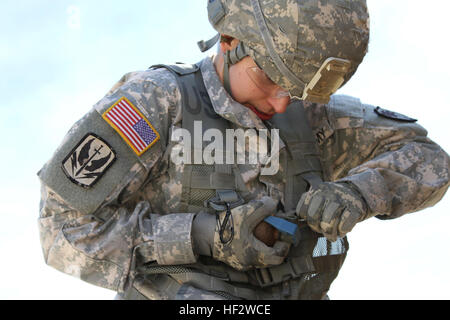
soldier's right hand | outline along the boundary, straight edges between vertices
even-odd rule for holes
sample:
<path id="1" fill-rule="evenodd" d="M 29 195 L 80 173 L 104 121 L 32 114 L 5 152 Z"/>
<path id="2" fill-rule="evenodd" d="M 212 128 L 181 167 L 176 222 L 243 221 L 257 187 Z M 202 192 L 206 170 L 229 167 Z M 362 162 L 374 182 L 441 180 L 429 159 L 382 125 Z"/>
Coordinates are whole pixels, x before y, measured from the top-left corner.
<path id="1" fill-rule="evenodd" d="M 199 238 L 197 234 L 208 229 L 214 228 L 214 240 L 212 240 L 212 232 L 209 238 L 212 243 L 210 247 L 212 255 L 215 259 L 223 262 L 238 270 L 247 270 L 253 268 L 261 268 L 281 264 L 288 253 L 290 246 L 287 242 L 278 241 L 271 247 L 266 245 L 255 237 L 254 233 L 255 227 L 267 217 L 273 214 L 276 210 L 276 204 L 270 197 L 264 197 L 259 200 L 254 200 L 244 205 L 235 208 L 231 210 L 232 220 L 231 220 L 222 236 L 215 219 L 210 219 L 208 223 L 204 223 L 208 219 L 203 219 L 202 224 L 194 221 L 193 234 L 194 244 L 196 248 L 202 245 L 195 245 Z M 223 243 L 224 238 L 229 240 L 231 224 L 234 228 L 234 234 L 231 241 Z M 219 217 L 219 221 L 223 221 L 227 212 L 222 212 Z M 205 241 L 202 242 L 205 249 Z"/>

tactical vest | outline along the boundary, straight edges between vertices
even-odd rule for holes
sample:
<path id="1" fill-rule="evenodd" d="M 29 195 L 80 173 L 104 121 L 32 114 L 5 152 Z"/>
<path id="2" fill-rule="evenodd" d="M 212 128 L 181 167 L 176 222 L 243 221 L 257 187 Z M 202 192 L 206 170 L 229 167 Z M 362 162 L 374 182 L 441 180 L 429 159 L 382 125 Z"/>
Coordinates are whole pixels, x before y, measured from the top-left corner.
<path id="1" fill-rule="evenodd" d="M 161 273 L 168 274 L 179 283 L 189 283 L 199 288 L 230 298 L 257 299 L 320 299 L 324 298 L 332 282 L 336 277 L 345 259 L 348 248 L 347 238 L 343 238 L 333 243 L 321 235 L 312 231 L 305 223 L 299 223 L 300 235 L 299 244 L 291 249 L 286 261 L 278 266 L 241 272 L 211 258 L 201 256 L 196 264 L 183 266 L 147 268 L 144 272 L 148 277 Z M 278 208 L 287 213 L 294 212 L 301 195 L 311 187 L 322 181 L 323 174 L 316 141 L 305 115 L 302 103 L 295 103 L 288 107 L 285 113 L 276 115 L 265 124 L 270 128 L 279 128 L 280 136 L 287 147 L 281 150 L 285 160 L 283 174 L 274 176 L 260 176 L 261 183 L 268 182 L 272 179 L 281 179 L 285 180 L 284 201 Z M 238 165 L 234 164 L 185 164 L 182 183 L 182 198 L 178 212 L 221 211 L 241 205 L 252 199 L 242 179 Z M 194 135 L 194 121 L 201 121 L 203 132 L 212 128 L 220 130 L 224 136 L 231 123 L 215 112 L 204 84 L 199 65 L 176 64 L 178 65 L 156 65 L 151 68 L 166 68 L 176 77 L 181 94 L 183 115 L 182 126 Z M 198 147 L 193 144 L 192 159 Z"/>

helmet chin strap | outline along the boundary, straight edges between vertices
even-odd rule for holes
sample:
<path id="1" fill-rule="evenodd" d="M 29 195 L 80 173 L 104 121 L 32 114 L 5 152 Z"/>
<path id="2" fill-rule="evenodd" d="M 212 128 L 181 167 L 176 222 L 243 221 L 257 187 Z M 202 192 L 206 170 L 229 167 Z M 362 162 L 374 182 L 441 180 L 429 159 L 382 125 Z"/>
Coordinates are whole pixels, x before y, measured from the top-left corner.
<path id="1" fill-rule="evenodd" d="M 223 84 L 225 89 L 228 93 L 231 97 L 232 96 L 230 80 L 229 69 L 230 69 L 229 54 L 230 51 L 227 51 L 227 52 L 223 54 L 224 59 L 223 78 Z"/>
<path id="2" fill-rule="evenodd" d="M 244 58 L 249 55 L 243 43 L 239 42 L 236 48 L 232 49 L 223 54 L 224 60 L 224 69 L 223 71 L 224 87 L 231 97 L 232 95 L 230 81 L 230 76 L 229 74 L 230 66 L 236 64 Z M 207 41 L 200 41 L 197 43 L 201 51 L 204 52 L 210 49 L 218 42 L 220 38 L 220 34 L 218 32 L 214 37 Z"/>
<path id="3" fill-rule="evenodd" d="M 231 65 L 233 65 L 237 63 L 249 55 L 246 50 L 245 45 L 241 42 L 239 42 L 239 43 L 236 48 L 235 48 L 224 53 L 224 64 L 223 75 L 224 87 L 230 96 L 232 96 L 230 80 L 230 72 L 229 72 Z"/>

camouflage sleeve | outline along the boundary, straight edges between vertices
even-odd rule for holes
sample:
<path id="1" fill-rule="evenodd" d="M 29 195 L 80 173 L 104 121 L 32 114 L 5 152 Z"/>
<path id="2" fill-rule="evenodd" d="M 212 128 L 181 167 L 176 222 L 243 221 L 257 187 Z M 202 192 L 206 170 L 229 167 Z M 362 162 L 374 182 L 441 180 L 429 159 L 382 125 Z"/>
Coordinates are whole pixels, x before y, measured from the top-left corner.
<path id="1" fill-rule="evenodd" d="M 196 262 L 192 247 L 191 234 L 193 215 L 184 213 L 160 215 L 153 213 L 151 204 L 142 198 L 139 191 L 144 184 L 163 170 L 170 124 L 177 120 L 179 113 L 179 92 L 168 74 L 157 74 L 157 80 L 148 79 L 147 72 L 127 74 L 95 108 L 72 128 L 52 158 L 39 173 L 42 182 L 40 212 L 38 223 L 42 248 L 46 263 L 61 271 L 96 285 L 121 292 L 136 274 L 136 269 L 143 264 L 152 261 L 161 264 L 184 264 Z M 77 176 L 66 177 L 61 173 L 61 160 L 57 157 L 66 157 L 68 152 L 79 139 L 72 137 L 85 136 L 85 126 L 88 131 L 95 130 L 100 133 L 102 139 L 110 144 L 117 154 L 117 159 L 111 167 L 107 169 L 92 188 L 82 188 L 75 184 L 81 181 Z M 133 151 L 123 142 L 121 137 L 104 122 L 98 114 L 111 107 L 116 100 L 124 96 L 136 105 L 154 126 L 161 136 L 160 140 L 140 157 L 130 155 Z M 74 171 L 81 172 L 87 166 L 94 167 L 92 163 L 85 162 L 84 166 Z M 76 166 L 82 155 L 73 154 Z M 95 152 L 84 159 L 95 157 Z"/>
<path id="2" fill-rule="evenodd" d="M 345 96 L 335 96 L 327 107 L 317 107 L 316 112 L 321 113 L 326 113 L 326 121 L 313 124 L 314 129 L 322 149 L 325 168 L 329 180 L 350 182 L 356 186 L 365 199 L 372 213 L 377 214 L 379 218 L 386 219 L 396 218 L 408 213 L 415 212 L 434 205 L 443 197 L 449 186 L 450 164 L 448 154 L 427 137 L 427 131 L 411 119 L 392 112 L 381 112 L 373 106 L 361 104 L 358 99 Z"/>

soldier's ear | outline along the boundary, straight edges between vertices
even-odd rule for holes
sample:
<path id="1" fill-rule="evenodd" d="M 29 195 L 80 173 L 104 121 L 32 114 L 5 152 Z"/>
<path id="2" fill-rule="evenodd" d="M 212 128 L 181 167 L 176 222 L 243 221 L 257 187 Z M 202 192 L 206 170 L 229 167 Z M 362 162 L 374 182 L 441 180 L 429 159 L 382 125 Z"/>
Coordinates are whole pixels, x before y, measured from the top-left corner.
<path id="1" fill-rule="evenodd" d="M 223 55 L 224 54 L 227 52 L 225 51 L 229 51 L 231 47 L 230 46 L 229 44 L 224 42 L 220 42 L 220 51 Z"/>
<path id="2" fill-rule="evenodd" d="M 220 40 L 220 50 L 223 54 L 224 53 L 233 49 L 236 48 L 239 43 L 239 40 L 229 36 L 225 35 L 221 35 Z"/>

